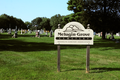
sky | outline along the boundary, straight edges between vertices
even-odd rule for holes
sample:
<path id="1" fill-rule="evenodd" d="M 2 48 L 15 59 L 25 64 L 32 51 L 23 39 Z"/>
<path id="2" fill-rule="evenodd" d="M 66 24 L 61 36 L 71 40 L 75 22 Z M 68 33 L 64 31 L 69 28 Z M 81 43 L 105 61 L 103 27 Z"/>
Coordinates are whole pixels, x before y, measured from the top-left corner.
<path id="1" fill-rule="evenodd" d="M 68 0 L 0 0 L 0 15 L 5 14 L 10 15 L 8 16 L 13 16 L 17 18 L 19 18 L 25 22 L 26 21 L 32 22 L 30 21 L 34 19 L 37 17 L 45 17 L 50 18 L 55 15 L 58 14 L 63 15 L 67 15 L 73 13 L 72 11 L 68 11 L 67 9 L 68 3 L 67 5 Z"/>

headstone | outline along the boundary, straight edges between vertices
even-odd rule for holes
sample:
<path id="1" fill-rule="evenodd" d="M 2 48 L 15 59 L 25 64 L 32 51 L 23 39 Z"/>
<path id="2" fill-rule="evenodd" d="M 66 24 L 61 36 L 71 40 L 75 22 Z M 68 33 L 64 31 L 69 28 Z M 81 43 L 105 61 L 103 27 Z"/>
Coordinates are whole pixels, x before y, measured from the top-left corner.
<path id="1" fill-rule="evenodd" d="M 43 31 L 42 29 L 43 33 L 45 33 L 44 30 Z"/>
<path id="2" fill-rule="evenodd" d="M 119 34 L 120 37 L 120 32 L 118 32 Z"/>
<path id="3" fill-rule="evenodd" d="M 108 38 L 114 40 L 114 36 L 112 31 L 111 34 L 112 35 Z"/>
<path id="4" fill-rule="evenodd" d="M 101 37 L 101 35 L 102 34 L 98 33 L 98 36 Z"/>
<path id="5" fill-rule="evenodd" d="M 41 28 L 40 33 L 41 34 L 43 34 L 43 30 Z"/>
<path id="6" fill-rule="evenodd" d="M 20 29 L 17 30 L 20 31 Z"/>
<path id="7" fill-rule="evenodd" d="M 13 34 L 12 38 L 17 38 L 17 31 L 15 31 L 14 36 Z"/>
<path id="8" fill-rule="evenodd" d="M 40 34 L 40 30 L 38 30 L 39 35 Z"/>
<path id="9" fill-rule="evenodd" d="M 11 37 L 16 38 L 17 38 L 17 25 L 15 31 L 15 32 L 13 36 Z"/>
<path id="10" fill-rule="evenodd" d="M 30 29 L 27 30 L 30 31 Z"/>
<path id="11" fill-rule="evenodd" d="M 46 35 L 47 37 L 48 33 L 46 30 Z"/>
<path id="12" fill-rule="evenodd" d="M 93 34 L 93 37 L 95 37 L 96 33 L 95 31 Z"/>
<path id="13" fill-rule="evenodd" d="M 29 33 L 31 34 L 32 32 L 30 29 Z"/>
<path id="14" fill-rule="evenodd" d="M 27 32 L 27 30 L 25 30 L 25 35 Z"/>
<path id="15" fill-rule="evenodd" d="M 40 30 L 36 31 L 36 37 L 40 38 L 39 31 Z"/>
<path id="16" fill-rule="evenodd" d="M 110 33 L 106 34 L 109 35 L 110 35 Z"/>
<path id="17" fill-rule="evenodd" d="M 8 32 L 9 31 L 7 27 L 6 32 Z"/>
<path id="18" fill-rule="evenodd" d="M 9 28 L 8 33 L 9 34 L 11 34 L 11 28 Z"/>
<path id="19" fill-rule="evenodd" d="M 2 34 L 4 32 L 2 27 L 1 32 Z"/>
<path id="20" fill-rule="evenodd" d="M 21 35 L 22 33 L 22 28 L 21 30 Z"/>
<path id="21" fill-rule="evenodd" d="M 38 32 L 36 30 L 36 37 L 38 37 Z"/>
<path id="22" fill-rule="evenodd" d="M 107 33 L 105 33 L 105 37 L 107 40 Z"/>
<path id="23" fill-rule="evenodd" d="M 51 29 L 49 37 L 52 37 L 53 31 Z"/>
<path id="24" fill-rule="evenodd" d="M 115 34 L 117 35 L 115 36 L 120 36 L 120 32 L 119 32 Z"/>
<path id="25" fill-rule="evenodd" d="M 41 34 L 41 30 L 39 30 L 39 36 Z"/>
<path id="26" fill-rule="evenodd" d="M 0 32 L 1 34 L 1 30 L 0 28 Z"/>
<path id="27" fill-rule="evenodd" d="M 102 31 L 100 34 L 100 37 L 102 37 Z"/>

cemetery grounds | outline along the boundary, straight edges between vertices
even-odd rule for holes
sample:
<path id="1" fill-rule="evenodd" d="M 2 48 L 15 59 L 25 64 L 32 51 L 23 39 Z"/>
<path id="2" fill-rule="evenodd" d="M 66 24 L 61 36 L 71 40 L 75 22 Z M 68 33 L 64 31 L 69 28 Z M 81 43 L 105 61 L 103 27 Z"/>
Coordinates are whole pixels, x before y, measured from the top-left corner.
<path id="1" fill-rule="evenodd" d="M 94 45 L 90 46 L 90 73 L 86 74 L 86 47 L 85 45 L 71 46 L 61 46 L 61 65 L 60 63 L 61 72 L 57 72 L 57 47 L 54 43 L 54 37 L 48 37 L 43 35 L 39 38 L 34 37 L 36 33 L 28 34 L 18 34 L 18 38 L 12 38 L 12 35 L 6 33 L 2 33 L 1 35 L 0 33 L 0 80 L 120 80 L 120 43 L 115 43 L 115 41 L 111 40 L 102 40 L 100 37 L 96 36 L 94 38 Z M 115 36 L 116 39 L 120 39 L 120 37 Z"/>

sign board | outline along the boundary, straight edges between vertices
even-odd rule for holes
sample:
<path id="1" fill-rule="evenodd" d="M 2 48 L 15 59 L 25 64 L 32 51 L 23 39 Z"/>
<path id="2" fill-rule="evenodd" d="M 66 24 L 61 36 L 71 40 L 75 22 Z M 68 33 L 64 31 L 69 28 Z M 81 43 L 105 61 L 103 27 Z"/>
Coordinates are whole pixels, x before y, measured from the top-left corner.
<path id="1" fill-rule="evenodd" d="M 63 28 L 64 29 L 57 29 L 55 30 L 54 43 L 56 45 L 93 45 L 93 30 L 91 29 L 85 29 L 83 25 L 78 22 L 70 22 L 66 24 Z"/>

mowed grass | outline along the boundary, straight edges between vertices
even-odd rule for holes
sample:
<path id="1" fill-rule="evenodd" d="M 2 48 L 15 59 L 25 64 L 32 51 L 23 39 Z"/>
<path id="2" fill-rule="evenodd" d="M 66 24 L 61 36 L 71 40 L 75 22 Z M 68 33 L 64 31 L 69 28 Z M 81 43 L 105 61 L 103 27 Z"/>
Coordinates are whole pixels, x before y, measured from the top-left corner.
<path id="1" fill-rule="evenodd" d="M 94 41 L 94 45 L 90 46 L 90 73 L 87 74 L 86 71 L 86 47 L 85 45 L 71 46 L 61 46 L 61 65 L 60 63 L 61 72 L 57 72 L 57 47 L 58 46 L 54 45 L 54 37 L 48 37 L 43 35 L 39 38 L 34 37 L 35 33 L 31 34 L 18 34 L 18 38 L 11 38 L 12 35 L 9 35 L 5 33 L 4 34 L 0 34 L 0 80 L 120 80 L 120 43 L 115 43 L 115 41 L 109 40 L 102 40 L 100 37 L 96 36 L 95 35 Z M 120 37 L 115 37 L 118 39 L 120 39 Z"/>

